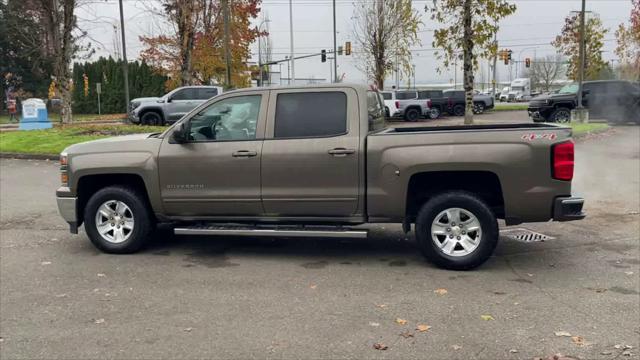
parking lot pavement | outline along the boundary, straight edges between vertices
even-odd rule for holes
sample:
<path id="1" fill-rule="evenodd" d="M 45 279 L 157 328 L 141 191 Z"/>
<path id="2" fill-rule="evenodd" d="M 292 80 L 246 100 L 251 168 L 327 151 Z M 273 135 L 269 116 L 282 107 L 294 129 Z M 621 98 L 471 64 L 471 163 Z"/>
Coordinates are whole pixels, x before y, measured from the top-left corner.
<path id="1" fill-rule="evenodd" d="M 476 271 L 456 272 L 437 269 L 420 258 L 412 236 L 405 236 L 397 225 L 374 226 L 369 240 L 205 238 L 174 237 L 166 230 L 160 232 L 150 248 L 136 255 L 105 255 L 92 248 L 84 233 L 70 236 L 55 207 L 54 191 L 58 183 L 57 165 L 48 161 L 0 160 L 0 359 L 31 358 L 337 358 L 529 359 L 559 353 L 585 359 L 638 359 L 640 331 L 639 259 L 640 203 L 638 127 L 626 127 L 578 144 L 575 189 L 586 197 L 589 216 L 582 222 L 533 224 L 524 226 L 555 238 L 544 242 L 527 243 L 501 238 L 496 255 Z M 418 324 L 432 326 L 425 332 L 416 331 Z M 374 350 L 375 342 L 388 346 L 387 350 Z"/>

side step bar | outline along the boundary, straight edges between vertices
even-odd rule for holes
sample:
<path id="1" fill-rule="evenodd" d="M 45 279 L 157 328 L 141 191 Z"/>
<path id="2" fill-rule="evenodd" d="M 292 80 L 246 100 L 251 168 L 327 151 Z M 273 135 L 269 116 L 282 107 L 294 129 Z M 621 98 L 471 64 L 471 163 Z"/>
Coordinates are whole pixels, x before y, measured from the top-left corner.
<path id="1" fill-rule="evenodd" d="M 295 228 L 291 227 L 278 228 L 260 227 L 253 228 L 247 227 L 223 227 L 217 226 L 215 227 L 195 227 L 175 228 L 173 232 L 177 235 L 216 235 L 239 236 L 258 236 L 281 237 L 295 237 L 336 238 L 367 238 L 368 232 L 365 230 L 359 230 L 335 228 L 334 229 L 326 228 L 307 228 L 299 227 Z"/>

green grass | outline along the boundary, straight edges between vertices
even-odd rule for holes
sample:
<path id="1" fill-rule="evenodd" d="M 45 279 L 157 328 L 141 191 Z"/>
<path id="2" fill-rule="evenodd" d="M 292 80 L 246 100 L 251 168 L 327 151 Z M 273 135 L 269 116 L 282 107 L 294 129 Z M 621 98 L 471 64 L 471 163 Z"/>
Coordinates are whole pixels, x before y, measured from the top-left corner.
<path id="1" fill-rule="evenodd" d="M 82 142 L 114 136 L 138 133 L 160 132 L 165 130 L 167 127 L 138 126 L 132 125 L 92 125 L 88 126 L 74 126 L 56 127 L 51 129 L 26 131 L 9 131 L 0 133 L 0 152 L 15 153 L 42 154 L 58 154 L 65 148 L 70 145 Z"/>
<path id="2" fill-rule="evenodd" d="M 105 114 L 101 115 L 93 114 L 73 114 L 74 122 L 80 122 L 98 120 L 122 120 L 126 118 L 126 114 Z M 60 118 L 59 114 L 49 114 L 49 120 L 53 123 L 60 123 Z M 0 115 L 0 124 L 4 124 L 9 123 L 9 115 Z"/>
<path id="3" fill-rule="evenodd" d="M 499 111 L 514 111 L 527 110 L 528 106 L 528 104 L 524 103 L 496 103 L 494 109 L 492 110 Z"/>
<path id="4" fill-rule="evenodd" d="M 573 136 L 576 137 L 587 135 L 589 134 L 602 132 L 606 131 L 611 127 L 605 123 L 571 123 L 570 125 L 573 130 Z"/>

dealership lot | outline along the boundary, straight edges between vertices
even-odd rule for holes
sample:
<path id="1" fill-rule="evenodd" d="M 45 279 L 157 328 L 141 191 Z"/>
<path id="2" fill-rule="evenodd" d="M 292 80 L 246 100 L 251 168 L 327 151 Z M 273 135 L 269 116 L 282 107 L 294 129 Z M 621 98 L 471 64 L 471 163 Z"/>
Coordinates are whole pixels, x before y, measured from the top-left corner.
<path id="1" fill-rule="evenodd" d="M 469 272 L 443 271 L 425 262 L 419 254 L 412 235 L 405 236 L 397 225 L 371 227 L 369 240 L 305 239 L 194 238 L 173 236 L 167 229 L 158 233 L 154 245 L 140 254 L 121 256 L 103 254 L 94 249 L 84 235 L 70 235 L 55 206 L 54 192 L 58 182 L 58 164 L 46 161 L 1 159 L 0 169 L 0 358 L 197 358 L 304 358 L 525 358 L 544 357 L 558 353 L 581 358 L 638 358 L 640 331 L 640 249 L 639 127 L 617 127 L 611 132 L 578 142 L 575 191 L 586 198 L 587 219 L 578 222 L 532 224 L 525 228 L 553 237 L 543 242 L 523 242 L 503 237 L 494 258 L 477 270 Z M 387 345 L 387 350 L 374 350 L 375 343 Z M 427 331 L 414 330 L 420 325 L 431 326 Z"/>

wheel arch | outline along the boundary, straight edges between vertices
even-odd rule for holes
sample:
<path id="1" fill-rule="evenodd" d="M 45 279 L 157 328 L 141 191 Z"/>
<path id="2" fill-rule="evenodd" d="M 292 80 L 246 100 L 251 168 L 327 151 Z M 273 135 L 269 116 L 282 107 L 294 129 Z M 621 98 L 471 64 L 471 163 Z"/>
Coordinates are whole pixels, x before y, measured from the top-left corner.
<path id="1" fill-rule="evenodd" d="M 140 121 L 142 122 L 142 117 L 146 114 L 150 112 L 154 112 L 158 114 L 160 117 L 163 123 L 166 122 L 166 118 L 163 109 L 159 107 L 154 106 L 154 107 L 145 108 L 140 111 L 139 114 Z"/>
<path id="2" fill-rule="evenodd" d="M 147 187 L 141 175 L 133 173 L 106 173 L 104 174 L 91 174 L 85 175 L 79 178 L 77 184 L 77 195 L 78 201 L 77 205 L 78 227 L 84 220 L 84 211 L 87 204 L 92 195 L 101 189 L 109 186 L 120 185 L 130 187 L 141 194 L 149 207 L 151 215 L 153 216 L 153 212 Z"/>
<path id="3" fill-rule="evenodd" d="M 490 171 L 437 171 L 433 172 L 421 172 L 413 174 L 409 180 L 406 196 L 405 213 L 405 220 L 413 223 L 422 205 L 430 199 L 439 194 L 448 191 L 462 191 L 471 193 L 476 195 L 487 203 L 497 218 L 505 218 L 505 206 L 502 186 L 499 177 L 494 173 Z M 473 182 L 468 180 L 473 178 Z"/>

